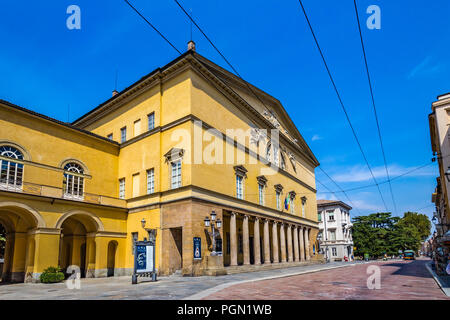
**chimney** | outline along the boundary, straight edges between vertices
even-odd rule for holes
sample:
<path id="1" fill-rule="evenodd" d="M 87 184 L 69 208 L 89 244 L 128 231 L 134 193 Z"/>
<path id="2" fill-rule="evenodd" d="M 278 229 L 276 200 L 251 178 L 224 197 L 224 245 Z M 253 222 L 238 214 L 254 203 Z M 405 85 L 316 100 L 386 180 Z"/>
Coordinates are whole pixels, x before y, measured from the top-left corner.
<path id="1" fill-rule="evenodd" d="M 188 51 L 196 51 L 195 44 L 196 43 L 192 40 L 191 39 L 188 43 Z"/>
<path id="2" fill-rule="evenodd" d="M 112 97 L 116 96 L 119 92 L 118 91 L 114 89 L 112 92 Z"/>

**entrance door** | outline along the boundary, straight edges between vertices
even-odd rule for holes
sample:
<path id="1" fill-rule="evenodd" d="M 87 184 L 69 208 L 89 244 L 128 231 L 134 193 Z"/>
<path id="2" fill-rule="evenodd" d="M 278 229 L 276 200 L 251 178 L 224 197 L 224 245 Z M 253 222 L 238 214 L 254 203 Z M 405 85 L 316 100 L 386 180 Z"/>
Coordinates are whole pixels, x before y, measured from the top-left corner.
<path id="1" fill-rule="evenodd" d="M 249 237 L 249 248 L 250 260 L 250 264 L 254 264 L 254 239 L 253 237 Z"/>
<path id="2" fill-rule="evenodd" d="M 170 228 L 171 245 L 169 250 L 171 258 L 170 259 L 170 268 L 171 272 L 182 269 L 183 254 L 182 245 L 182 229 L 181 227 L 179 228 Z"/>

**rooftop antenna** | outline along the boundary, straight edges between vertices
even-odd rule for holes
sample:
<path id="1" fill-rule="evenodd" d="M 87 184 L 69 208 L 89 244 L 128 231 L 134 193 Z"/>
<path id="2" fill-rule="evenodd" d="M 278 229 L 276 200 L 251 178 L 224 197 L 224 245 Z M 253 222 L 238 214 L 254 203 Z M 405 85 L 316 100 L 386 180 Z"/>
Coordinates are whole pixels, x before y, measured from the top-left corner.
<path id="1" fill-rule="evenodd" d="M 193 41 L 193 24 L 191 19 L 190 22 L 190 40 Z M 193 16 L 192 13 L 192 8 L 190 8 L 191 17 Z"/>
<path id="2" fill-rule="evenodd" d="M 191 19 L 190 21 L 190 39 L 188 43 L 188 51 L 193 50 L 191 51 L 195 51 L 195 43 L 192 38 L 193 38 L 193 24 Z M 191 15 L 192 17 L 192 9 L 190 9 Z"/>
<path id="3" fill-rule="evenodd" d="M 118 75 L 118 71 L 116 68 L 115 78 L 115 82 L 114 89 L 112 93 L 112 95 L 113 97 L 119 93 L 117 90 Z"/>
<path id="4" fill-rule="evenodd" d="M 114 90 L 118 91 L 117 90 L 118 75 L 118 71 L 116 68 L 115 79 L 115 85 Z"/>

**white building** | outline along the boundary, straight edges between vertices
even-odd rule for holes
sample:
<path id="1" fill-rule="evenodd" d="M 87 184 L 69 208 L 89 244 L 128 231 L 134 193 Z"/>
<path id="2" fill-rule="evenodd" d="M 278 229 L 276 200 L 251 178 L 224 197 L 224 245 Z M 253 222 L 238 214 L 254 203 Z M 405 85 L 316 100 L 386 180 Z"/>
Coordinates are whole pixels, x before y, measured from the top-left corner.
<path id="1" fill-rule="evenodd" d="M 349 211 L 353 208 L 343 202 L 338 200 L 317 200 L 318 213 L 319 229 L 318 239 L 319 243 L 319 253 L 323 253 L 327 261 L 343 261 L 346 256 L 351 261 L 353 254 L 352 225 Z"/>

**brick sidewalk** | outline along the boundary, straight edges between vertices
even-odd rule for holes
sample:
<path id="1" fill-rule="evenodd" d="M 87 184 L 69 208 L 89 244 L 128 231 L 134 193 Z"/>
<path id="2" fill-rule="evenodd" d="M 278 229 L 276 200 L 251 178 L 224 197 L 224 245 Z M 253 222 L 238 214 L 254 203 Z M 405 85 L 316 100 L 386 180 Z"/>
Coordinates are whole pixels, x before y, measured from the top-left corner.
<path id="1" fill-rule="evenodd" d="M 358 300 L 375 299 L 398 300 L 429 299 L 445 299 L 450 300 L 450 298 L 445 296 L 429 273 L 425 266 L 428 260 L 418 260 L 414 261 L 376 262 L 368 264 L 359 265 L 349 268 L 342 268 L 277 279 L 238 284 L 207 296 L 205 299 L 223 299 L 242 300 L 253 299 L 262 300 L 266 299 L 281 300 L 318 300 L 322 299 L 333 300 Z M 367 285 L 367 268 L 370 264 L 380 266 L 381 272 L 381 290 L 368 290 Z"/>

